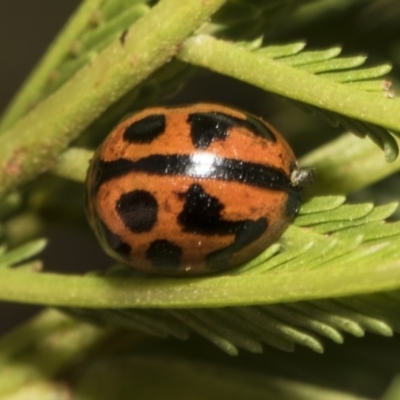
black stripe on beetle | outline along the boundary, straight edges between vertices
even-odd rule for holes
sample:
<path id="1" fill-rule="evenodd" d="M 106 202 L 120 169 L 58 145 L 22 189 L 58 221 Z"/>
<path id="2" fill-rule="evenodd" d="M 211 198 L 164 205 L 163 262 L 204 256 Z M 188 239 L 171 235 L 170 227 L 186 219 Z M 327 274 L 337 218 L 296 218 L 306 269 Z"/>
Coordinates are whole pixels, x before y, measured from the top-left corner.
<path id="1" fill-rule="evenodd" d="M 291 193 L 289 193 L 286 203 L 285 208 L 285 215 L 290 218 L 294 218 L 297 214 L 299 210 L 301 202 L 299 196 L 295 196 Z"/>
<path id="2" fill-rule="evenodd" d="M 273 142 L 276 142 L 276 137 L 269 127 L 262 122 L 258 119 L 250 114 L 246 114 L 247 118 L 247 119 L 246 123 L 242 125 L 243 127 L 247 128 L 251 131 L 256 135 Z"/>
<path id="3" fill-rule="evenodd" d="M 235 239 L 232 244 L 224 248 L 214 251 L 206 256 L 206 261 L 209 268 L 215 271 L 225 269 L 227 264 L 232 254 L 238 252 L 246 247 L 253 242 L 259 239 L 268 228 L 267 218 L 260 218 L 256 221 L 250 220 L 245 220 L 235 233 Z"/>
<path id="4" fill-rule="evenodd" d="M 265 189 L 282 190 L 292 193 L 296 196 L 300 196 L 300 188 L 292 186 L 290 180 L 283 172 L 278 169 L 260 164 L 242 161 L 240 160 L 217 157 L 210 153 L 196 153 L 192 155 L 160 155 L 156 154 L 134 161 L 123 159 L 107 162 L 100 160 L 97 166 L 96 189 L 106 182 L 115 178 L 134 172 L 143 172 L 153 175 L 160 175 L 185 176 L 204 179 L 213 179 L 227 181 L 234 181 Z"/>
<path id="5" fill-rule="evenodd" d="M 150 115 L 133 123 L 125 129 L 123 135 L 123 139 L 130 143 L 145 144 L 151 143 L 155 139 L 165 132 L 166 124 L 166 119 L 164 114 L 153 114 L 155 115 Z"/>
<path id="6" fill-rule="evenodd" d="M 242 119 L 220 112 L 204 112 L 200 113 L 190 113 L 186 121 L 190 124 L 191 129 L 190 133 L 193 145 L 198 149 L 205 149 L 209 147 L 212 142 L 219 140 L 225 140 L 228 136 L 229 129 L 236 127 L 244 127 L 254 134 L 270 141 L 276 142 L 276 138 L 269 128 L 264 124 L 249 114 L 246 115 L 247 119 Z"/>

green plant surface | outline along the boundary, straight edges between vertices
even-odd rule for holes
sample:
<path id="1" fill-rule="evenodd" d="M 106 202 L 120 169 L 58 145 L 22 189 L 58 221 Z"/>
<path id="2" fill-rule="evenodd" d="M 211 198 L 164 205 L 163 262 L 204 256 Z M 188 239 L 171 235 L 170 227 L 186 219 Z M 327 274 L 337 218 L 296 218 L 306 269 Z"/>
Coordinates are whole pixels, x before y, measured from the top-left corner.
<path id="1" fill-rule="evenodd" d="M 394 183 L 389 201 L 375 206 L 372 198 L 363 203 L 346 200 L 358 190 L 366 189 L 399 171 L 400 102 L 390 87 L 398 74 L 400 40 L 390 40 L 390 55 L 372 62 L 365 49 L 348 51 L 331 38 L 316 45 L 319 34 L 327 33 L 322 25 L 314 29 L 314 38 L 306 45 L 309 34 L 290 35 L 291 29 L 314 22 L 328 23 L 336 14 L 353 7 L 366 7 L 359 21 L 376 8 L 384 27 L 389 24 L 378 2 L 320 0 L 303 2 L 294 0 L 188 0 L 84 0 L 5 111 L 0 123 L 0 301 L 52 307 L 0 338 L 0 397 L 5 399 L 170 398 L 250 399 L 393 400 L 399 398 L 398 334 L 400 330 L 400 222 L 394 221 L 398 205 Z M 51 241 L 43 237 L 43 225 L 56 221 L 64 227 L 83 227 L 83 186 L 94 146 L 127 111 L 167 102 L 202 68 L 272 93 L 292 104 L 341 130 L 341 136 L 322 145 L 314 145 L 313 138 L 325 135 L 323 128 L 304 138 L 310 150 L 299 161 L 299 165 L 315 169 L 316 182 L 303 190 L 303 203 L 296 218 L 280 239 L 254 259 L 237 268 L 215 276 L 176 278 L 141 275 L 117 263 L 101 272 L 94 263 L 87 266 L 91 272 L 82 275 L 47 272 L 43 251 Z M 369 341 L 374 336 L 386 339 L 376 346 Z M 319 356 L 314 367 L 307 362 Z M 355 22 L 351 30 L 363 31 Z M 388 0 L 388 10 L 397 8 Z"/>
<path id="2" fill-rule="evenodd" d="M 64 276 L 49 273 L 33 276 L 28 274 L 1 270 L 0 275 L 2 282 L 8 282 L 1 285 L 1 300 L 27 303 L 76 307 L 82 306 L 95 307 L 211 307 L 233 305 L 264 304 L 279 302 L 289 302 L 304 299 L 341 296 L 394 290 L 400 287 L 400 275 L 398 262 L 390 262 L 375 266 L 363 264 L 359 267 L 349 271 L 348 265 L 341 266 L 332 271 L 308 271 L 281 273 L 276 275 L 260 276 L 255 280 L 254 276 L 229 278 L 225 277 L 203 280 L 188 280 L 183 281 L 169 279 L 157 280 L 126 279 L 94 277 Z M 19 288 L 24 288 L 24 293 L 17 293 Z"/>

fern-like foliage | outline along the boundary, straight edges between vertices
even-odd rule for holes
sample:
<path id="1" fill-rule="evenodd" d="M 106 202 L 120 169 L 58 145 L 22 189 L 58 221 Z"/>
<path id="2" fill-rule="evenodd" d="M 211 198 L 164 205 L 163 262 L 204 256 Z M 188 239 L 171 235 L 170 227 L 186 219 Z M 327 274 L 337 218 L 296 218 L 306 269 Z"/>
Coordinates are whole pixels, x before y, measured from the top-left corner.
<path id="1" fill-rule="evenodd" d="M 75 308 L 65 309 L 68 313 L 110 326 L 137 330 L 160 337 L 171 336 L 185 340 L 193 331 L 207 339 L 229 354 L 236 355 L 239 348 L 257 353 L 261 352 L 263 343 L 285 351 L 292 351 L 297 343 L 320 353 L 324 352 L 324 340 L 328 339 L 343 344 L 345 333 L 361 338 L 367 332 L 391 337 L 394 331 L 400 332 L 399 305 L 400 293 L 392 290 L 367 295 L 338 297 L 334 299 L 325 298 L 323 290 L 316 288 L 321 294 L 319 300 L 266 304 L 256 301 L 254 305 L 211 308 L 148 309 L 120 308 L 107 309 Z M 272 274 L 325 269 L 327 279 L 337 268 L 343 275 L 343 267 L 351 269 L 355 265 L 366 267 L 367 274 L 369 264 L 386 263 L 399 258 L 400 223 L 386 223 L 382 220 L 388 217 L 397 209 L 397 204 L 375 207 L 371 204 L 344 205 L 345 197 L 317 197 L 303 206 L 294 226 L 283 237 L 280 243 L 272 246 L 261 255 L 240 268 L 226 274 L 237 280 L 240 287 L 240 276 L 250 276 Z M 126 269 L 117 268 L 109 271 L 108 276 L 123 276 L 127 279 L 141 279 L 128 276 Z M 290 291 L 294 289 L 287 285 L 281 291 Z M 324 285 L 317 281 L 315 285 Z"/>
<path id="2" fill-rule="evenodd" d="M 84 308 L 63 310 L 72 315 L 109 326 L 136 330 L 162 338 L 170 336 L 183 340 L 187 339 L 192 331 L 197 333 L 231 355 L 237 355 L 240 348 L 254 353 L 262 353 L 263 343 L 283 351 L 293 351 L 296 344 L 303 346 L 322 354 L 324 350 L 324 341 L 328 339 L 338 344 L 343 344 L 345 333 L 361 338 L 367 332 L 391 337 L 395 331 L 400 333 L 400 321 L 398 314 L 400 295 L 398 291 L 382 294 L 351 297 L 333 300 L 320 300 L 271 305 L 206 309 L 174 309 L 168 310 L 148 309 L 144 310 L 130 309 L 108 309 L 96 310 Z"/>
<path id="3" fill-rule="evenodd" d="M 380 94 L 392 98 L 395 94 L 390 90 L 391 82 L 382 78 L 391 71 L 391 65 L 385 64 L 372 67 L 360 67 L 367 61 L 367 56 L 340 57 L 343 48 L 337 46 L 323 50 L 317 50 L 305 51 L 305 42 L 297 42 L 281 46 L 269 46 L 257 49 L 255 54 L 278 60 L 294 67 L 337 83 L 348 84 L 361 91 Z M 332 126 L 341 126 L 356 135 L 362 138 L 367 136 L 384 151 L 387 161 L 394 161 L 398 155 L 398 146 L 390 131 L 379 126 L 355 119 L 336 113 L 299 102 L 294 102 L 305 112 L 322 115 Z M 391 132 L 398 136 L 399 132 Z"/>
<path id="4" fill-rule="evenodd" d="M 39 210 L 52 211 L 74 223 L 83 223 L 82 183 L 92 151 L 68 147 L 71 143 L 90 148 L 126 113 L 164 100 L 183 86 L 196 66 L 233 77 L 294 102 L 305 111 L 319 114 L 334 126 L 340 125 L 359 137 L 368 137 L 384 150 L 387 161 L 392 161 L 399 155 L 395 137 L 400 130 L 398 102 L 385 75 L 391 70 L 388 64 L 373 66 L 366 64 L 366 55 L 342 56 L 341 46 L 309 50 L 304 42 L 276 44 L 269 34 L 292 11 L 308 2 L 297 0 L 232 0 L 222 1 L 88 0 L 83 2 L 0 121 L 1 174 L 0 225 L 0 301 L 46 305 L 78 318 L 72 319 L 55 310 L 47 310 L 24 327 L 4 337 L 0 343 L 3 367 L 10 379 L 4 379 L 0 387 L 1 396 L 10 396 L 10 387 L 18 391 L 30 382 L 51 388 L 52 378 L 76 367 L 76 361 L 93 357 L 92 348 L 106 348 L 107 356 L 114 351 L 109 344 L 122 337 L 143 348 L 142 338 L 135 331 L 162 338 L 169 337 L 185 340 L 192 335 L 200 335 L 228 354 L 235 355 L 243 350 L 259 354 L 268 346 L 290 353 L 298 345 L 322 354 L 329 342 L 341 344 L 350 336 L 361 338 L 368 332 L 387 337 L 400 331 L 400 222 L 388 223 L 398 205 L 348 204 L 344 196 L 315 197 L 304 203 L 297 218 L 278 241 L 248 263 L 219 275 L 197 278 L 180 279 L 140 275 L 119 264 L 101 274 L 93 264 L 93 272 L 82 276 L 42 271 L 41 254 L 47 239 L 29 240 L 30 231 L 39 236 L 41 231 L 26 221 L 16 235 L 11 228 L 25 215 L 33 215 L 42 222 Z M 299 162 L 316 169 L 320 187 L 314 193 L 349 193 L 397 170 L 396 162 L 390 170 L 378 165 L 367 149 L 349 154 L 346 149 L 362 148 L 355 137 L 316 150 Z M 311 392 L 309 387 L 273 379 L 267 384 L 273 397 L 279 391 L 282 398 L 336 398 L 337 393 Z M 53 173 L 19 190 L 22 186 L 49 170 Z M 207 364 L 206 369 L 221 382 L 220 374 Z M 188 368 L 183 363 L 171 373 L 177 375 Z M 75 193 L 61 177 L 74 180 Z M 353 366 L 354 379 L 359 379 L 361 371 Z M 113 379 L 113 369 L 107 369 L 107 379 Z M 398 398 L 399 389 L 394 386 L 392 398 Z M 117 387 L 130 379 L 122 379 L 111 386 Z M 371 177 L 371 167 L 382 171 Z M 245 395 L 256 381 L 251 378 Z M 168 361 L 156 359 L 158 367 Z M 230 392 L 233 379 L 226 379 Z M 266 397 L 263 385 L 259 398 Z M 127 372 L 123 362 L 118 368 Z M 382 154 L 371 146 L 380 159 Z M 163 366 L 159 375 L 166 376 Z"/>
<path id="5" fill-rule="evenodd" d="M 244 0 L 231 0 L 214 15 L 210 22 L 199 31 L 228 40 L 251 40 L 261 35 L 267 35 L 280 18 L 298 6 L 301 2 L 297 0 L 293 1 L 283 0 L 285 1 L 275 0 L 266 2 L 258 0 L 242 1 Z"/>
<path id="6" fill-rule="evenodd" d="M 233 77 L 239 77 L 243 80 L 267 90 L 282 94 L 289 99 L 296 100 L 306 111 L 313 112 L 317 110 L 333 125 L 341 125 L 361 137 L 369 136 L 378 146 L 384 150 L 386 159 L 390 162 L 395 160 L 398 154 L 398 146 L 391 133 L 398 135 L 398 123 L 395 129 L 389 131 L 378 123 L 365 122 L 370 118 L 360 109 L 367 106 L 361 102 L 362 93 L 368 93 L 365 98 L 377 104 L 385 100 L 386 106 L 394 95 L 390 88 L 390 82 L 386 79 L 379 79 L 391 70 L 391 66 L 387 64 L 364 68 L 360 67 L 366 60 L 366 56 L 344 57 L 339 57 L 342 48 L 337 47 L 321 50 L 303 51 L 305 44 L 300 42 L 290 44 L 261 47 L 262 42 L 259 38 L 251 42 L 231 44 L 204 35 L 190 39 L 183 51 L 178 57 L 186 62 L 202 66 Z M 341 104 L 350 93 L 352 98 L 359 103 L 360 111 L 353 112 L 354 102 L 345 109 Z M 333 83 L 328 85 L 330 93 L 329 98 L 324 97 L 323 107 L 319 99 L 326 93 L 314 93 L 319 90 L 324 90 L 323 80 Z M 237 60 L 233 68 L 230 63 L 220 63 L 214 55 L 223 53 L 232 60 Z M 286 81 L 279 75 L 278 70 L 284 75 L 283 69 L 288 75 L 287 80 L 294 79 L 292 85 L 286 85 Z M 279 64 L 290 67 L 279 70 Z M 279 78 L 276 83 L 269 75 Z M 348 87 L 345 91 L 340 89 L 341 85 Z M 248 74 L 246 70 L 252 70 L 254 75 Z M 312 101 L 308 94 L 313 93 Z M 354 119 L 351 114 L 360 116 Z M 271 64 L 272 59 L 277 62 Z M 304 98 L 304 102 L 298 102 Z M 251 58 L 251 68 L 249 64 Z"/>
<path id="7" fill-rule="evenodd" d="M 261 351 L 263 342 L 289 352 L 295 344 L 301 344 L 319 352 L 323 351 L 322 336 L 341 344 L 344 331 L 360 337 L 366 329 L 387 336 L 400 327 L 395 313 L 399 281 L 377 283 L 372 280 L 377 276 L 376 262 L 389 265 L 399 258 L 400 223 L 387 224 L 382 221 L 393 213 L 395 205 L 375 207 L 371 204 L 346 205 L 344 197 L 314 198 L 303 206 L 299 216 L 278 243 L 244 266 L 219 277 L 204 279 L 205 293 L 214 291 L 213 282 L 219 279 L 228 279 L 234 282 L 236 292 L 228 288 L 227 298 L 214 304 L 190 296 L 188 300 L 177 291 L 173 296 L 180 308 L 165 306 L 165 309 L 155 309 L 152 302 L 138 300 L 142 309 L 138 310 L 124 300 L 118 303 L 118 284 L 114 289 L 116 302 L 108 309 L 85 307 L 84 301 L 77 307 L 68 306 L 67 311 L 110 325 L 137 329 L 160 336 L 171 335 L 185 339 L 192 330 L 200 334 L 231 354 L 236 354 L 239 347 L 255 352 Z M 123 45 L 126 28 L 150 11 L 151 2 L 141 1 L 106 1 L 93 13 L 91 21 L 75 31 L 76 35 L 52 63 L 51 80 L 43 80 L 31 101 L 38 102 L 56 90 L 76 72 L 112 42 L 118 39 Z M 364 56 L 340 57 L 341 47 L 306 52 L 304 42 L 262 47 L 263 40 L 258 38 L 252 41 L 237 43 L 236 47 L 248 50 L 260 60 L 270 60 L 342 85 L 346 84 L 359 91 L 377 92 L 376 96 L 388 95 L 389 83 L 377 79 L 391 70 L 389 65 L 359 68 L 366 61 Z M 243 32 L 243 25 L 254 25 L 248 37 L 260 34 L 268 24 L 268 18 L 282 11 L 290 2 L 272 2 L 268 4 L 254 0 L 250 2 L 230 2 L 200 31 L 223 37 L 233 35 L 235 31 Z M 397 144 L 389 132 L 382 127 L 300 103 L 308 110 L 321 112 L 331 123 L 343 125 L 359 136 L 368 136 L 385 150 L 387 160 L 393 160 L 398 154 Z M 141 101 L 149 101 L 155 92 L 159 98 L 157 87 L 169 90 L 188 68 L 180 60 L 155 73 L 140 89 Z M 43 246 L 43 242 L 36 242 L 3 254 L 0 259 L 0 265 L 8 266 L 19 263 L 33 255 Z M 141 285 L 156 297 L 162 280 L 128 276 L 119 269 L 110 271 L 103 281 L 116 278 Z M 135 87 L 88 130 L 95 132 L 98 125 L 115 119 L 129 104 L 138 99 L 139 91 Z M 282 273 L 289 278 L 281 289 L 282 293 L 276 291 L 270 296 L 260 292 L 260 287 L 252 293 L 248 291 L 251 279 L 266 282 L 276 279 Z M 313 289 L 308 278 L 301 280 L 302 272 L 326 271 L 327 284 L 320 273 Z M 333 286 L 336 268 L 340 270 L 341 280 L 349 279 L 349 285 L 338 288 Z M 372 278 L 366 283 L 360 281 L 360 268 L 365 268 Z M 351 297 L 352 294 L 375 292 L 393 293 L 376 296 Z M 295 284 L 307 286 L 303 294 Z M 186 284 L 181 281 L 170 287 L 182 287 Z M 63 306 L 62 301 L 55 300 L 52 304 Z M 295 274 L 297 281 L 290 280 L 290 274 Z M 165 295 L 167 299 L 170 288 L 167 284 Z M 351 273 L 355 264 L 358 274 Z M 4 127 L 12 120 L 5 118 Z M 334 296 L 336 300 L 320 300 Z M 181 60 L 187 61 L 184 53 Z M 267 284 L 264 290 L 272 289 Z"/>
<path id="8" fill-rule="evenodd" d="M 77 307 L 61 307 L 66 313 L 109 326 L 137 330 L 160 337 L 172 336 L 184 340 L 194 331 L 234 356 L 240 348 L 257 353 L 262 351 L 262 345 L 266 344 L 285 351 L 292 351 L 296 343 L 321 353 L 326 339 L 342 344 L 345 333 L 361 338 L 367 331 L 390 337 L 395 331 L 400 332 L 399 305 L 399 276 L 383 286 L 378 282 L 393 263 L 398 271 L 397 261 L 400 256 L 400 222 L 388 223 L 384 221 L 396 210 L 397 204 L 375 207 L 371 204 L 346 204 L 343 196 L 316 197 L 305 203 L 294 223 L 285 233 L 282 239 L 253 260 L 238 268 L 215 277 L 186 280 L 142 277 L 121 266 L 113 268 L 98 279 L 108 285 L 114 285 L 111 296 L 117 298 L 123 287 L 132 284 L 142 288 L 146 298 L 138 308 L 130 306 L 125 295 L 111 307 L 103 304 L 102 285 L 87 290 L 94 299 L 99 298 L 101 303 L 95 308 L 84 306 L 86 299 Z M 46 244 L 46 240 L 36 240 L 9 251 L 3 248 L 0 257 L 0 273 L 10 280 L 15 273 L 21 278 L 30 271 L 39 269 L 40 261 L 25 261 L 37 255 Z M 155 308 L 150 300 L 164 290 L 166 298 L 170 298 L 173 291 L 173 304 L 180 304 L 179 308 L 167 304 Z M 225 296 L 225 300 L 208 303 L 195 295 L 197 290 L 209 291 L 217 299 Z M 57 295 L 57 281 L 52 288 L 46 281 L 40 290 L 48 290 L 43 296 L 50 299 Z M 29 274 L 32 287 L 51 273 Z M 268 293 L 273 286 L 267 284 L 277 279 L 281 286 Z M 49 304 L 62 306 L 63 300 L 50 300 Z M 336 287 L 336 275 L 340 276 L 341 287 Z M 29 289 L 22 297 L 29 302 Z M 79 297 L 78 288 L 73 288 L 74 297 Z M 5 285 L 0 296 L 7 296 Z M 293 301 L 297 290 L 300 301 Z M 20 265 L 15 271 L 8 269 L 14 265 Z M 133 288 L 132 299 L 134 303 L 136 294 Z M 229 280 L 229 285 L 224 287 L 224 280 Z M 261 290 L 255 284 L 262 281 Z M 189 292 L 181 290 L 186 286 Z"/>
<path id="9" fill-rule="evenodd" d="M 113 41 L 120 37 L 129 26 L 148 12 L 150 8 L 145 1 L 134 1 L 130 2 L 122 1 L 104 2 L 104 6 L 98 9 L 93 11 L 91 19 L 81 32 L 77 32 L 77 37 L 71 41 L 64 55 L 59 61 L 49 76 L 47 83 L 40 95 L 44 98 L 56 90 L 83 66 L 95 58 L 97 54 Z"/>

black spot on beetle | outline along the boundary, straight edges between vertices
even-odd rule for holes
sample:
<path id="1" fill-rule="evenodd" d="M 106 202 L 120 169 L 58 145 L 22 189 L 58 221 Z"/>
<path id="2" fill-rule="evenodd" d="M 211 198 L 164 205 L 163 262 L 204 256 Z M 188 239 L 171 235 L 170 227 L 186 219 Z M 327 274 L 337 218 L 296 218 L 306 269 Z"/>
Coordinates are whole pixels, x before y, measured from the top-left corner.
<path id="1" fill-rule="evenodd" d="M 212 235 L 219 234 L 230 234 L 235 233 L 238 222 L 227 221 L 222 219 L 221 213 L 225 206 L 215 197 L 211 196 L 205 192 L 201 185 L 197 184 L 193 184 L 184 194 L 178 195 L 185 200 L 183 210 L 178 216 L 178 223 L 182 226 L 184 231 L 196 234 Z"/>
<path id="2" fill-rule="evenodd" d="M 131 247 L 127 243 L 123 242 L 121 238 L 116 234 L 110 231 L 106 225 L 102 221 L 98 221 L 101 227 L 100 231 L 102 233 L 104 240 L 108 245 L 108 247 L 121 256 L 126 259 L 128 259 L 131 251 Z"/>
<path id="3" fill-rule="evenodd" d="M 133 143 L 141 144 L 150 143 L 159 136 L 165 131 L 166 122 L 165 115 L 161 114 L 154 114 L 143 118 L 135 122 L 128 127 L 126 129 L 123 135 L 123 139 L 128 142 Z"/>
<path id="4" fill-rule="evenodd" d="M 191 129 L 190 133 L 193 145 L 198 149 L 205 149 L 213 142 L 219 140 L 225 140 L 228 135 L 228 131 L 230 127 L 235 125 L 235 120 L 230 116 L 226 114 L 218 112 L 205 112 L 203 113 L 191 113 L 188 117 L 187 121 L 190 125 Z"/>
<path id="5" fill-rule="evenodd" d="M 276 138 L 274 134 L 267 125 L 265 125 L 262 121 L 255 117 L 250 114 L 246 114 L 247 118 L 247 121 L 242 125 L 244 126 L 248 129 L 254 134 L 272 142 L 276 142 Z"/>
<path id="6" fill-rule="evenodd" d="M 182 212 L 178 216 L 178 222 L 184 231 L 194 234 L 210 235 L 234 235 L 235 238 L 232 244 L 224 248 L 211 253 L 207 257 L 207 262 L 210 268 L 226 267 L 225 263 L 232 254 L 240 250 L 259 238 L 265 232 L 268 227 L 268 222 L 266 218 L 261 218 L 255 221 L 249 220 L 230 221 L 223 218 L 221 214 L 225 206 L 215 197 L 208 195 L 199 184 L 193 184 L 182 196 L 185 201 Z"/>
<path id="7" fill-rule="evenodd" d="M 152 263 L 155 268 L 160 269 L 178 269 L 180 265 L 180 262 L 182 254 L 182 249 L 177 245 L 169 241 L 160 239 L 153 241 L 146 252 L 146 256 Z"/>
<path id="8" fill-rule="evenodd" d="M 239 118 L 220 112 L 205 112 L 201 113 L 191 113 L 187 120 L 191 127 L 191 133 L 192 142 L 197 149 L 206 149 L 213 142 L 219 140 L 225 140 L 228 136 L 229 129 L 233 127 L 244 127 L 255 135 L 267 140 L 275 142 L 276 138 L 272 131 L 260 120 L 250 114 L 246 114 L 246 119 Z"/>
<path id="9" fill-rule="evenodd" d="M 158 208 L 158 204 L 153 195 L 146 191 L 142 190 L 137 190 L 121 195 L 116 204 L 116 210 L 124 223 L 132 232 L 137 233 L 147 232 L 152 229 L 157 220 Z"/>
<path id="10" fill-rule="evenodd" d="M 230 245 L 224 248 L 215 251 L 207 255 L 207 264 L 210 269 L 217 270 L 224 269 L 232 254 L 239 251 L 258 239 L 268 229 L 268 222 L 266 218 L 261 218 L 255 221 L 249 220 L 243 222 L 238 228 L 235 233 L 235 241 Z"/>

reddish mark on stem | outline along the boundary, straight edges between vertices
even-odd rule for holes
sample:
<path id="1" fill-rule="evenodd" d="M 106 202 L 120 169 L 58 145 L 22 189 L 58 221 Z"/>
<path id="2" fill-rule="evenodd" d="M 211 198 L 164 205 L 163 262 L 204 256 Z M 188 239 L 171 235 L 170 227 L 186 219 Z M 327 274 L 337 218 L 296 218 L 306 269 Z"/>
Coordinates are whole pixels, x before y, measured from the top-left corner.
<path id="1" fill-rule="evenodd" d="M 10 177 L 15 177 L 20 175 L 22 171 L 22 159 L 25 153 L 26 153 L 26 148 L 21 148 L 23 149 L 16 150 L 10 160 L 5 163 L 4 165 L 4 169 L 7 175 L 12 176 Z"/>

